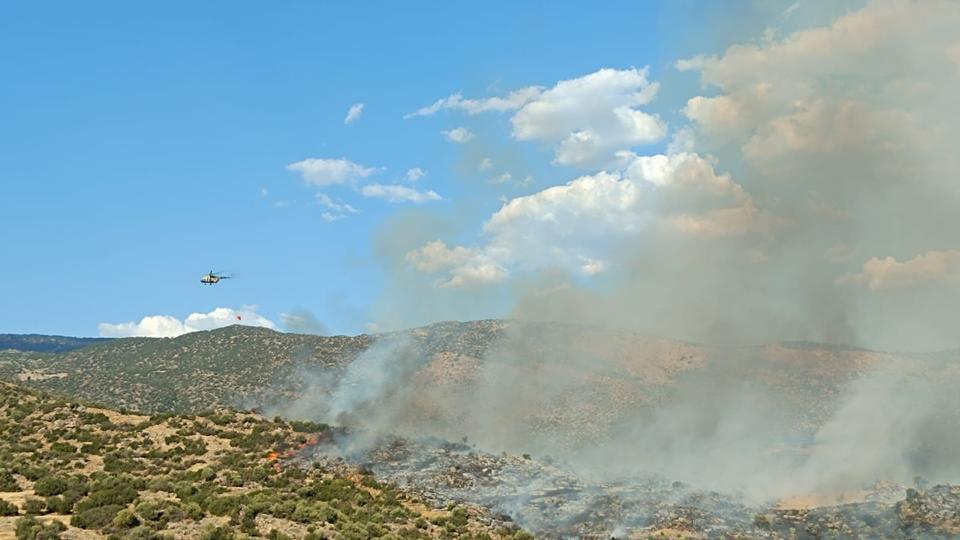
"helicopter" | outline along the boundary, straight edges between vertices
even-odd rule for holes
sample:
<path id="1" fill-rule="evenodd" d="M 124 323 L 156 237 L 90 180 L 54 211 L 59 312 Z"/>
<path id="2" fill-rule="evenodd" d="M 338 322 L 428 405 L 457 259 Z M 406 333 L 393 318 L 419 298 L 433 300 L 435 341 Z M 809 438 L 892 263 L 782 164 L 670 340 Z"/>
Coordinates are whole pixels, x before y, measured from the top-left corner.
<path id="1" fill-rule="evenodd" d="M 203 284 L 211 285 L 216 284 L 222 279 L 229 279 L 233 277 L 229 275 L 220 275 L 216 273 L 211 270 L 208 274 L 202 276 L 200 282 Z"/>

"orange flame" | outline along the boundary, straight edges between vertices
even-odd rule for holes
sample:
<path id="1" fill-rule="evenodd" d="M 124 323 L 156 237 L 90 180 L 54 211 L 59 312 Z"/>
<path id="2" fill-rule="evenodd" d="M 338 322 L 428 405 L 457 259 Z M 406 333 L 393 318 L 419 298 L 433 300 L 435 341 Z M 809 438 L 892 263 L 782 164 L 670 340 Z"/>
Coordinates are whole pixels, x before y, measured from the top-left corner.
<path id="1" fill-rule="evenodd" d="M 291 448 L 280 452 L 275 450 L 271 451 L 266 455 L 266 459 L 274 465 L 276 472 L 280 473 L 282 470 L 281 459 L 287 459 L 296 457 L 298 452 L 308 447 L 316 446 L 319 442 L 319 436 L 316 434 L 311 434 L 304 443 L 300 444 L 297 448 Z"/>

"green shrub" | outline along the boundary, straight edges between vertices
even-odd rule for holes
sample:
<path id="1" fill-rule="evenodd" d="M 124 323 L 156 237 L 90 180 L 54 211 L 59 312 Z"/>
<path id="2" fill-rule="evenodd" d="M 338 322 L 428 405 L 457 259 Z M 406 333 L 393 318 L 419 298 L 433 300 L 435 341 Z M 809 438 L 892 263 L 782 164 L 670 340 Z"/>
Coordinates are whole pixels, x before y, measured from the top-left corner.
<path id="1" fill-rule="evenodd" d="M 174 487 L 173 483 L 169 480 L 165 478 L 155 478 L 147 482 L 147 489 L 153 491 L 173 493 L 174 491 Z"/>
<path id="2" fill-rule="evenodd" d="M 17 540 L 50 540 L 60 538 L 60 533 L 66 530 L 66 526 L 62 522 L 54 520 L 47 525 L 43 525 L 32 516 L 27 516 L 16 521 L 16 536 Z"/>
<path id="3" fill-rule="evenodd" d="M 117 452 L 106 454 L 103 459 L 104 463 L 104 471 L 109 472 L 132 472 L 138 469 L 138 463 L 134 458 Z"/>
<path id="4" fill-rule="evenodd" d="M 297 522 L 306 523 L 326 522 L 331 514 L 335 514 L 335 511 L 324 503 L 310 503 L 306 501 L 297 502 L 290 519 Z"/>
<path id="5" fill-rule="evenodd" d="M 217 476 L 216 470 L 206 467 L 200 470 L 200 479 L 205 482 L 211 482 L 215 480 Z"/>
<path id="6" fill-rule="evenodd" d="M 123 537 L 123 540 L 162 540 L 165 538 L 158 534 L 153 530 L 146 526 L 138 526 L 128 531 Z"/>
<path id="7" fill-rule="evenodd" d="M 161 502 L 151 501 L 144 501 L 137 504 L 135 510 L 137 515 L 139 515 L 144 521 L 153 522 L 159 521 L 162 519 L 164 512 L 164 506 Z"/>
<path id="8" fill-rule="evenodd" d="M 110 423 L 109 418 L 105 414 L 101 413 L 84 413 L 82 417 L 86 424 L 93 424 L 103 426 L 105 426 Z"/>
<path id="9" fill-rule="evenodd" d="M 78 452 L 78 448 L 68 443 L 60 442 L 59 441 L 51 444 L 50 451 L 56 454 L 74 454 Z"/>
<path id="10" fill-rule="evenodd" d="M 100 506 L 89 509 L 73 515 L 70 522 L 72 526 L 84 529 L 101 529 L 111 524 L 119 512 L 125 508 L 123 505 L 111 504 L 110 505 Z"/>
<path id="11" fill-rule="evenodd" d="M 46 512 L 46 504 L 44 500 L 34 498 L 26 499 L 23 507 L 24 511 L 27 515 L 40 515 Z"/>
<path id="12" fill-rule="evenodd" d="M 341 537 L 345 540 L 366 540 L 370 537 L 368 531 L 360 525 L 355 523 L 351 523 L 340 529 Z"/>
<path id="13" fill-rule="evenodd" d="M 46 506 L 49 511 L 53 513 L 64 514 L 68 514 L 72 513 L 74 503 L 73 501 L 69 501 L 63 496 L 54 496 L 46 499 Z"/>
<path id="14" fill-rule="evenodd" d="M 243 476 L 240 472 L 236 471 L 229 471 L 224 474 L 224 481 L 227 485 L 235 487 L 240 487 L 244 485 L 244 481 Z"/>
<path id="15" fill-rule="evenodd" d="M 124 509 L 117 513 L 112 522 L 113 526 L 118 529 L 130 529 L 139 525 L 140 521 L 135 513 L 128 509 Z"/>
<path id="16" fill-rule="evenodd" d="M 468 514 L 465 508 L 461 507 L 457 507 L 453 509 L 450 518 L 450 522 L 457 527 L 461 527 L 467 525 L 468 521 Z"/>
<path id="17" fill-rule="evenodd" d="M 309 433 L 321 433 L 327 431 L 330 427 L 326 424 L 309 421 L 303 421 L 295 420 L 290 422 L 290 425 L 294 432 Z"/>
<path id="18" fill-rule="evenodd" d="M 369 523 L 366 528 L 367 532 L 369 538 L 378 538 L 386 535 L 388 531 L 382 526 L 376 523 Z"/>
<path id="19" fill-rule="evenodd" d="M 83 491 L 72 488 L 62 495 L 47 498 L 46 502 L 47 508 L 50 512 L 61 514 L 69 514 L 73 513 L 74 506 L 84 495 Z"/>
<path id="20" fill-rule="evenodd" d="M 65 492 L 69 488 L 67 481 L 61 478 L 54 476 L 47 476 L 37 481 L 34 486 L 34 490 L 37 495 L 45 497 L 59 495 Z"/>
<path id="21" fill-rule="evenodd" d="M 14 516 L 19 514 L 19 508 L 14 504 L 0 498 L 0 516 Z"/>
<path id="22" fill-rule="evenodd" d="M 167 501 L 145 501 L 138 504 L 135 509 L 136 515 L 140 517 L 144 523 L 159 529 L 165 528 L 169 522 L 183 520 L 187 515 L 183 508 L 175 502 Z"/>
<path id="23" fill-rule="evenodd" d="M 94 508 L 103 506 L 116 505 L 126 506 L 135 500 L 138 495 L 138 489 L 131 483 L 120 477 L 111 477 L 98 482 L 93 487 L 88 496 L 79 502 L 76 506 L 76 511 L 81 512 Z"/>
<path id="24" fill-rule="evenodd" d="M 207 506 L 207 510 L 212 514 L 220 516 L 231 515 L 239 511 L 243 502 L 240 497 L 232 496 L 222 496 L 220 497 L 215 497 L 209 500 Z"/>
<path id="25" fill-rule="evenodd" d="M 204 455 L 207 451 L 207 447 L 202 439 L 197 438 L 195 439 L 185 439 L 183 442 L 183 452 L 189 455 Z"/>
<path id="26" fill-rule="evenodd" d="M 200 537 L 200 540 L 233 540 L 237 537 L 230 529 L 223 527 L 209 527 L 203 531 Z"/>
<path id="27" fill-rule="evenodd" d="M 81 446 L 80 452 L 87 455 L 94 454 L 99 455 L 104 445 L 100 443 L 88 443 Z"/>
<path id="28" fill-rule="evenodd" d="M 259 536 L 259 532 L 256 526 L 256 515 L 253 513 L 248 511 L 244 513 L 240 523 L 241 532 L 249 536 Z"/>
<path id="29" fill-rule="evenodd" d="M 44 467 L 40 466 L 34 467 L 29 466 L 25 466 L 20 468 L 18 472 L 26 478 L 31 481 L 37 481 L 42 478 L 49 475 L 49 470 Z"/>
<path id="30" fill-rule="evenodd" d="M 0 470 L 0 492 L 16 492 L 20 491 L 20 486 L 11 472 L 7 470 Z"/>
<path id="31" fill-rule="evenodd" d="M 197 521 L 201 520 L 206 515 L 203 509 L 197 502 L 190 502 L 183 507 L 187 517 L 192 520 Z"/>

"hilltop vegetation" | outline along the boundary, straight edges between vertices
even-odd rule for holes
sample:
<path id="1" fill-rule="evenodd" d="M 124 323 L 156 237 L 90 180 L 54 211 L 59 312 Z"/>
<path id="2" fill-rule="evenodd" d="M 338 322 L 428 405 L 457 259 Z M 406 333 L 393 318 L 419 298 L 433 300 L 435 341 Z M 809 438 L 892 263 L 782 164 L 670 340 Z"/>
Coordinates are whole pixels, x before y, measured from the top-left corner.
<path id="1" fill-rule="evenodd" d="M 622 460 L 617 466 L 651 465 L 672 481 L 670 466 L 721 450 L 764 457 L 770 441 L 797 441 L 784 456 L 805 452 L 804 441 L 836 413 L 851 385 L 897 357 L 856 348 L 788 342 L 753 348 L 721 349 L 618 331 L 548 323 L 477 321 L 464 323 L 441 323 L 396 334 L 327 337 L 287 334 L 259 328 L 233 327 L 163 339 L 119 339 L 59 354 L 12 350 L 0 351 L 0 377 L 76 399 L 108 404 L 111 410 L 66 402 L 20 387 L 4 385 L 0 413 L 0 493 L 0 537 L 19 531 L 21 538 L 152 538 L 156 536 L 226 538 L 243 536 L 364 538 L 376 536 L 511 537 L 515 530 L 479 507 L 493 508 L 545 537 L 608 536 L 614 524 L 648 532 L 683 531 L 695 536 L 792 537 L 801 529 L 818 538 L 846 529 L 870 538 L 883 531 L 959 531 L 960 488 L 945 485 L 906 499 L 887 498 L 825 511 L 752 507 L 718 494 L 691 491 L 682 482 L 660 482 L 639 475 L 620 485 L 593 483 L 568 463 L 582 451 L 603 447 Z M 900 356 L 917 386 L 936 389 L 958 379 L 954 354 Z M 275 398 L 272 412 L 293 418 L 334 419 L 338 428 L 216 408 L 235 405 L 247 410 Z M 692 437 L 700 429 L 733 418 L 752 429 L 729 438 Z M 952 462 L 951 454 L 922 452 L 943 446 L 929 436 L 906 449 L 930 463 Z M 923 421 L 951 434 L 956 423 L 937 414 Z M 350 405 L 339 415 L 324 414 L 331 403 Z M 388 433 L 382 446 L 359 446 Z"/>
<path id="2" fill-rule="evenodd" d="M 114 407 L 143 412 L 196 412 L 216 406 L 242 406 L 266 393 L 296 390 L 283 386 L 296 383 L 299 370 L 326 369 L 336 371 L 348 364 L 373 343 L 376 337 L 369 335 L 328 337 L 282 333 L 262 328 L 233 326 L 217 330 L 191 333 L 175 338 L 133 338 L 117 339 L 60 354 L 0 350 L 0 379 L 11 380 L 68 395 L 93 400 Z M 418 338 L 425 356 L 446 350 L 478 356 L 496 340 L 502 326 L 498 321 L 480 321 L 473 323 L 440 323 L 423 329 Z"/>
<path id="3" fill-rule="evenodd" d="M 382 484 L 362 471 L 333 473 L 319 466 L 301 467 L 286 461 L 301 449 L 331 435 L 328 426 L 313 423 L 272 421 L 247 413 L 224 410 L 197 416 L 157 415 L 151 416 L 129 415 L 70 402 L 5 383 L 0 386 L 0 536 L 13 534 L 22 539 L 58 538 L 184 538 L 224 539 L 262 536 L 273 538 L 487 538 L 524 537 L 512 527 L 494 527 L 490 518 L 477 508 L 460 506 L 433 510 L 393 486 Z"/>
<path id="4" fill-rule="evenodd" d="M 57 353 L 66 352 L 101 343 L 108 342 L 112 338 L 84 338 L 48 335 L 34 334 L 0 334 L 0 351 L 7 350 L 15 350 L 33 352 Z"/>
<path id="5" fill-rule="evenodd" d="M 188 334 L 175 338 L 133 338 L 121 339 L 56 355 L 10 352 L 0 355 L 0 377 L 28 384 L 67 395 L 94 400 L 116 407 L 143 412 L 195 412 L 219 405 L 237 405 L 238 396 L 253 395 L 270 387 L 296 370 L 299 363 L 334 367 L 351 359 L 369 343 L 369 337 L 335 338 L 288 334 L 258 328 L 230 327 L 221 330 Z"/>
<path id="6" fill-rule="evenodd" d="M 434 433 L 457 441 L 477 415 L 472 415 L 473 392 L 486 383 L 490 392 L 519 386 L 508 394 L 519 398 L 512 439 L 524 443 L 531 432 L 556 435 L 572 445 L 590 445 L 620 424 L 667 401 L 684 380 L 696 379 L 753 385 L 758 393 L 775 396 L 788 412 L 784 423 L 812 430 L 830 416 L 845 385 L 889 355 L 859 349 L 803 343 L 739 349 L 718 349 L 631 333 L 551 323 L 489 320 L 439 323 L 397 334 L 324 337 L 281 333 L 267 329 L 237 326 L 188 334 L 175 338 L 124 338 L 59 354 L 0 350 L 0 378 L 122 409 L 144 413 L 174 412 L 193 413 L 219 406 L 258 408 L 297 415 L 285 406 L 303 396 L 323 396 L 352 362 L 386 338 L 402 336 L 402 344 L 381 367 L 390 372 L 391 387 L 400 389 L 389 408 L 402 412 L 402 423 L 394 426 L 412 433 L 425 427 Z M 321 378 L 328 387 L 315 384 Z M 514 444 L 500 447 L 517 450 Z"/>

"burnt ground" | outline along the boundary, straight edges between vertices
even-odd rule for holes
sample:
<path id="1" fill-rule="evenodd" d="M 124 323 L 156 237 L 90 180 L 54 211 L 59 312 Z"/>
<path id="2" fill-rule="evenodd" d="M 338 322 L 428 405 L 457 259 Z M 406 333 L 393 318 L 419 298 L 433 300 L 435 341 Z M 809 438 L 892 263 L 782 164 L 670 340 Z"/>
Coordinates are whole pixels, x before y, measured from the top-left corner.
<path id="1" fill-rule="evenodd" d="M 464 503 L 490 508 L 492 521 L 512 521 L 543 538 L 645 538 L 649 537 L 728 538 L 940 538 L 960 536 L 960 486 L 940 485 L 927 489 L 879 486 L 861 502 L 795 509 L 753 504 L 735 495 L 699 490 L 685 484 L 654 477 L 636 477 L 607 482 L 580 478 L 563 464 L 544 463 L 530 457 L 484 453 L 464 443 L 452 443 L 436 439 L 417 441 L 390 436 L 366 445 L 344 433 L 336 444 L 321 445 L 298 457 L 304 465 L 317 462 L 330 469 L 362 467 L 374 473 L 380 481 L 392 483 L 437 506 Z"/>

